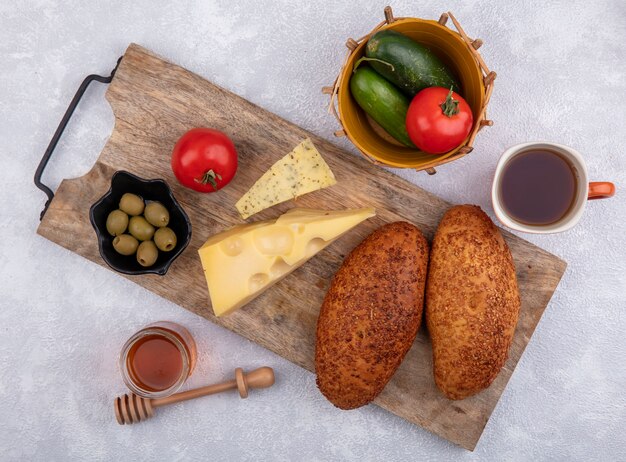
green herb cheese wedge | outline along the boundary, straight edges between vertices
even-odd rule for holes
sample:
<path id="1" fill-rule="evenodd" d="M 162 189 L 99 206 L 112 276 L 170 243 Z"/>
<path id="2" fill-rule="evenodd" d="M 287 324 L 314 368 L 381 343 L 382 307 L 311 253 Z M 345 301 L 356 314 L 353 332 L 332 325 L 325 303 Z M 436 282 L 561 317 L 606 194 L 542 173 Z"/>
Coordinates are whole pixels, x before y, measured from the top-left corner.
<path id="1" fill-rule="evenodd" d="M 358 105 L 390 135 L 404 145 L 410 147 L 415 147 L 409 138 L 406 128 L 406 116 L 410 102 L 398 89 L 370 67 L 359 67 L 354 72 L 350 80 L 350 90 Z"/>
<path id="2" fill-rule="evenodd" d="M 426 47 L 418 43 L 407 36 L 392 30 L 383 30 L 373 35 L 369 40 L 366 47 L 366 55 L 371 66 L 381 75 L 401 89 L 403 93 L 411 98 L 424 88 L 435 86 L 447 88 L 461 94 L 460 86 L 453 74 L 435 54 Z"/>

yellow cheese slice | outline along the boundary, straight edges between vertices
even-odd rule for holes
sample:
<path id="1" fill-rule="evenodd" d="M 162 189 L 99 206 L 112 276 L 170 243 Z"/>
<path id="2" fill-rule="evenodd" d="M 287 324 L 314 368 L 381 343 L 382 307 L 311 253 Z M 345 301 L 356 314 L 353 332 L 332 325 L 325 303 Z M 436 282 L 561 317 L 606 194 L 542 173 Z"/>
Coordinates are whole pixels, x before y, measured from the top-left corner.
<path id="1" fill-rule="evenodd" d="M 310 139 L 307 138 L 292 151 L 272 166 L 267 172 L 262 175 L 244 196 L 235 204 L 241 216 L 245 219 L 265 209 L 280 203 L 293 199 L 304 194 L 337 184 L 334 175 Z"/>
<path id="2" fill-rule="evenodd" d="M 289 274 L 342 235 L 363 221 L 375 215 L 374 208 L 353 209 L 337 211 L 329 211 L 294 208 L 276 219 L 237 226 L 212 236 L 199 250 L 201 260 L 208 286 L 213 309 L 216 316 L 222 316 L 232 312 L 244 305 Z"/>

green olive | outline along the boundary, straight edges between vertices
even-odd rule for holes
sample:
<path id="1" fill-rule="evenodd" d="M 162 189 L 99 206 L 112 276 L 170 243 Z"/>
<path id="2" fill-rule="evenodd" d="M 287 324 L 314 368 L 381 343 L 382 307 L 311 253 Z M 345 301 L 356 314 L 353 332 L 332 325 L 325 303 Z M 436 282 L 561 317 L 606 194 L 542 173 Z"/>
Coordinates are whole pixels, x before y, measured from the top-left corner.
<path id="1" fill-rule="evenodd" d="M 116 251 L 117 252 L 122 255 L 130 255 L 134 254 L 137 250 L 139 244 L 138 240 L 134 237 L 128 234 L 122 234 L 117 236 L 113 240 L 113 246 Z"/>
<path id="2" fill-rule="evenodd" d="M 142 214 L 144 207 L 144 202 L 142 198 L 137 195 L 129 193 L 125 193 L 122 197 L 119 204 L 119 208 L 127 214 L 132 216 L 136 216 Z"/>
<path id="3" fill-rule="evenodd" d="M 129 219 L 127 214 L 120 210 L 113 210 L 108 216 L 106 222 L 106 228 L 108 232 L 111 236 L 117 236 L 125 232 L 128 226 Z"/>
<path id="4" fill-rule="evenodd" d="M 159 250 L 167 252 L 172 250 L 176 247 L 177 239 L 176 235 L 170 228 L 166 227 L 162 227 L 157 229 L 154 236 L 154 241 L 156 245 Z"/>
<path id="5" fill-rule="evenodd" d="M 134 216 L 130 218 L 128 229 L 131 235 L 141 241 L 146 241 L 150 240 L 153 236 L 155 232 L 155 228 L 142 216 Z"/>
<path id="6" fill-rule="evenodd" d="M 152 266 L 156 261 L 158 257 L 158 249 L 153 241 L 147 240 L 140 244 L 137 250 L 137 260 L 139 264 L 145 267 Z"/>
<path id="7" fill-rule="evenodd" d="M 159 202 L 151 202 L 146 205 L 144 212 L 144 215 L 147 221 L 151 224 L 157 227 L 164 227 L 168 225 L 170 216 L 168 210 Z"/>

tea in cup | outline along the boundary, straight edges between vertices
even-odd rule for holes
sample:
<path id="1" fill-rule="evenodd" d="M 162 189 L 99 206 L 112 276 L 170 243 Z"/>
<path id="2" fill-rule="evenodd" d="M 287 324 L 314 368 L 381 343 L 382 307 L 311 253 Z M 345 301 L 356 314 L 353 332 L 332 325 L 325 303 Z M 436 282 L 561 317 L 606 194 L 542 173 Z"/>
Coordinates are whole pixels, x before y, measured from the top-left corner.
<path id="1" fill-rule="evenodd" d="M 570 229 L 581 219 L 587 199 L 598 199 L 612 197 L 615 192 L 615 186 L 609 182 L 589 182 L 585 163 L 580 153 L 569 147 L 553 143 L 541 142 L 531 142 L 514 146 L 505 151 L 497 166 L 492 187 L 492 199 L 494 210 L 499 220 L 508 227 L 520 231 L 531 233 L 555 233 Z"/>

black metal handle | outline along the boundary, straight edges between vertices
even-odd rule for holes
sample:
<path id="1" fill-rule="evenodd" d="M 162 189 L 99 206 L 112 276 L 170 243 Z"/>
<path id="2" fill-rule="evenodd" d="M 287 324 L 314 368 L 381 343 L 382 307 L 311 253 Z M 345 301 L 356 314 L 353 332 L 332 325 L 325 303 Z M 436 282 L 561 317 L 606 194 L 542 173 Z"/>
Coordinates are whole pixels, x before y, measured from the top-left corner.
<path id="1" fill-rule="evenodd" d="M 41 178 L 53 152 L 59 141 L 72 115 L 91 82 L 94 81 L 107 84 L 111 82 L 123 57 L 120 57 L 111 73 L 108 77 L 93 74 L 89 75 L 84 79 L 66 111 L 44 154 L 35 173 L 34 180 L 35 185 L 46 194 L 48 198 L 40 215 L 40 220 L 42 220 L 54 196 L 54 192 L 47 186 L 41 182 Z"/>

